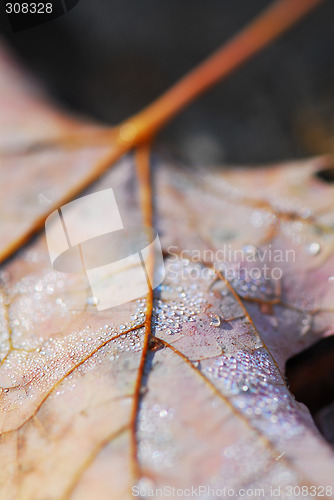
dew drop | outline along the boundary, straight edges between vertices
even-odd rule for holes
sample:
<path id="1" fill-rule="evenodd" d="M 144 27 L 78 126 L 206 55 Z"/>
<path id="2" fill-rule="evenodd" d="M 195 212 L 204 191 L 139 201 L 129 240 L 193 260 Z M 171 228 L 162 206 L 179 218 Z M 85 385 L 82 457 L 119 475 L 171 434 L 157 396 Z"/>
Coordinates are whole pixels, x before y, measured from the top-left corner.
<path id="1" fill-rule="evenodd" d="M 214 314 L 210 315 L 210 326 L 219 327 L 221 323 L 220 317 L 218 315 Z"/>
<path id="2" fill-rule="evenodd" d="M 94 296 L 89 296 L 91 297 L 88 297 L 86 302 L 87 302 L 88 305 L 95 306 L 99 304 L 99 300 L 98 298 Z"/>
<path id="3" fill-rule="evenodd" d="M 264 221 L 263 218 L 263 214 L 259 211 L 255 211 L 251 213 L 250 217 L 250 221 L 253 227 L 259 228 L 263 226 Z"/>
<path id="4" fill-rule="evenodd" d="M 312 243 L 308 243 L 305 247 L 306 248 L 306 252 L 310 255 L 312 255 L 314 256 L 319 254 L 321 248 L 319 243 L 315 242 L 310 242 Z"/>
<path id="5" fill-rule="evenodd" d="M 334 284 L 334 275 L 331 275 L 328 279 L 328 281 L 330 284 Z"/>
<path id="6" fill-rule="evenodd" d="M 312 321 L 310 317 L 307 317 L 302 320 L 302 324 L 301 333 L 300 331 L 301 336 L 302 336 L 306 335 L 309 331 L 311 327 Z"/>
<path id="7" fill-rule="evenodd" d="M 309 218 L 311 214 L 311 210 L 308 208 L 302 208 L 299 212 L 301 218 L 306 219 L 308 219 Z"/>
<path id="8" fill-rule="evenodd" d="M 143 477 L 138 481 L 137 485 L 138 489 L 144 492 L 146 491 L 153 490 L 155 486 L 155 484 L 152 479 L 151 479 L 147 477 Z"/>
<path id="9" fill-rule="evenodd" d="M 255 256 L 257 254 L 258 250 L 254 245 L 248 244 L 246 245 L 244 245 L 242 249 L 244 254 L 251 256 Z"/>

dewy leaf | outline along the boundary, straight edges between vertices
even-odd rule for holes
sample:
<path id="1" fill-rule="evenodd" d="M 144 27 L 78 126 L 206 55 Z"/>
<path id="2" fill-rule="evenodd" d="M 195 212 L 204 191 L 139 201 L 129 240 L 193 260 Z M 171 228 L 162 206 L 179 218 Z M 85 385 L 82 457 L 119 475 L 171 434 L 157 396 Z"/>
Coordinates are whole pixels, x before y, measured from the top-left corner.
<path id="1" fill-rule="evenodd" d="M 170 496 L 171 488 L 182 488 L 184 496 L 198 495 L 202 499 L 223 496 L 272 498 L 281 487 L 280 496 L 333 496 L 333 452 L 319 434 L 306 408 L 292 398 L 283 376 L 285 359 L 333 331 L 333 188 L 314 176 L 327 165 L 323 159 L 259 169 L 193 171 L 159 162 L 154 170 L 154 183 L 150 184 L 147 146 L 139 148 L 137 173 L 129 156 L 95 186 L 93 191 L 113 187 L 125 226 L 152 224 L 151 196 L 153 192 L 156 226 L 161 232 L 167 277 L 155 293 L 98 314 L 85 275 L 63 274 L 51 269 L 44 234 L 1 267 L 0 306 L 0 458 L 0 498 L 11 500 L 124 499 L 136 495 L 159 498 Z M 185 98 L 181 91 L 191 82 L 191 75 L 145 113 L 115 131 L 69 118 L 46 105 L 37 88 L 1 53 L 1 163 L 2 233 L 0 261 L 12 254 L 44 220 L 45 215 L 97 178 L 122 152 L 137 144 L 131 134 L 134 130 L 146 138 L 190 100 L 286 28 L 319 1 L 308 0 L 303 3 L 281 1 L 208 62 L 215 75 L 201 81 L 206 64 L 197 73 L 197 84 Z M 177 95 L 171 114 L 167 104 Z M 156 109 L 166 109 L 162 120 Z M 217 59 L 225 63 L 216 70 Z M 252 275 L 254 267 L 261 275 Z"/>
<path id="2" fill-rule="evenodd" d="M 294 486 L 326 486 L 328 497 L 333 486 L 334 455 L 316 429 L 307 411 L 289 392 L 282 375 L 286 358 L 332 331 L 333 313 L 330 307 L 334 288 L 331 281 L 332 251 L 333 187 L 316 179 L 313 173 L 325 166 L 323 159 L 254 170 L 194 171 L 159 163 L 154 171 L 154 187 L 157 222 L 166 256 L 166 279 L 153 298 L 152 336 L 149 342 L 139 395 L 136 390 L 145 336 L 146 298 L 100 313 L 95 312 L 85 276 L 65 275 L 51 270 L 43 236 L 2 269 L 1 332 L 2 363 L 0 368 L 1 404 L 1 496 L 10 499 L 124 499 L 140 492 L 149 496 L 157 487 L 231 489 L 237 496 L 240 489 L 263 489 L 265 498 L 270 498 L 272 488 Z M 124 223 L 140 224 L 139 191 L 132 162 L 128 158 L 105 177 L 93 190 L 112 187 L 117 194 Z M 235 279 L 224 281 L 219 251 L 242 248 L 244 255 L 254 254 L 259 268 L 264 264 L 282 269 L 283 277 L 261 283 Z M 272 262 L 268 256 L 262 259 L 270 245 L 272 249 L 295 250 L 296 262 Z M 155 493 L 155 498 L 165 498 L 167 490 Z M 132 423 L 133 407 L 136 411 L 136 427 Z M 134 440 L 139 454 L 132 454 Z M 241 297 L 251 316 L 251 320 L 239 298 Z M 277 189 L 271 187 L 275 178 Z"/>

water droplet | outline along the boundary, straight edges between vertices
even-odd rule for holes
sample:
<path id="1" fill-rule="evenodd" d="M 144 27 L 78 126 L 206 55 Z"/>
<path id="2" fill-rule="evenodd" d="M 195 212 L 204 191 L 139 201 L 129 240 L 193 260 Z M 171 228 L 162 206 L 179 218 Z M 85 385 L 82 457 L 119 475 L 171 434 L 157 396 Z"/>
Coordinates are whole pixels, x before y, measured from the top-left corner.
<path id="1" fill-rule="evenodd" d="M 263 226 L 264 221 L 263 218 L 263 214 L 259 211 L 255 211 L 251 213 L 250 217 L 250 221 L 253 227 L 259 228 Z"/>
<path id="2" fill-rule="evenodd" d="M 306 252 L 310 255 L 318 255 L 321 249 L 320 244 L 316 242 L 313 242 L 309 243 L 305 246 L 306 250 Z"/>
<path id="3" fill-rule="evenodd" d="M 210 326 L 219 327 L 221 323 L 221 320 L 219 316 L 215 314 L 211 314 L 210 317 Z"/>
<path id="4" fill-rule="evenodd" d="M 302 323 L 303 326 L 302 326 L 300 334 L 302 336 L 306 335 L 309 331 L 311 327 L 312 323 L 312 321 L 311 317 L 307 317 L 303 319 L 301 323 Z"/>
<path id="5" fill-rule="evenodd" d="M 304 219 L 308 219 L 309 218 L 311 214 L 311 210 L 308 208 L 304 208 L 300 209 L 299 213 L 300 217 Z"/>
<path id="6" fill-rule="evenodd" d="M 86 302 L 87 302 L 88 306 L 89 305 L 95 306 L 99 304 L 99 300 L 98 298 L 94 296 L 89 296 L 91 297 L 88 297 Z"/>
<path id="7" fill-rule="evenodd" d="M 153 480 L 147 477 L 143 477 L 138 481 L 137 485 L 139 490 L 144 492 L 146 491 L 153 490 L 155 486 Z"/>
<path id="8" fill-rule="evenodd" d="M 334 275 L 331 275 L 328 279 L 328 281 L 330 284 L 334 284 Z"/>
<path id="9" fill-rule="evenodd" d="M 244 245 L 242 249 L 244 253 L 250 256 L 255 256 L 257 254 L 258 250 L 254 245 L 248 244 L 246 245 Z"/>

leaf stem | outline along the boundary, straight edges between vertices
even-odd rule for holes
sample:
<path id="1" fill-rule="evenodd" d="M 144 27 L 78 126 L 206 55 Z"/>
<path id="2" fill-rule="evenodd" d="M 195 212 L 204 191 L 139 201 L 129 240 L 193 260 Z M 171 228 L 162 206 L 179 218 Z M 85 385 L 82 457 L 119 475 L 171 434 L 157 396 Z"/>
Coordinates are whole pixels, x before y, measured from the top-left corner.
<path id="1" fill-rule="evenodd" d="M 152 326 L 153 300 L 154 299 L 152 286 L 154 269 L 154 252 L 151 250 L 148 257 L 148 263 L 146 268 L 147 278 L 149 289 L 146 299 L 147 307 L 145 321 L 145 332 L 141 357 L 135 385 L 133 404 L 132 408 L 130 425 L 131 435 L 131 455 L 134 480 L 139 480 L 142 475 L 141 467 L 138 458 L 137 426 L 140 403 L 142 396 L 143 381 L 151 333 Z M 143 215 L 143 222 L 145 226 L 152 227 L 153 223 L 153 214 L 152 191 L 150 176 L 150 155 L 151 153 L 150 144 L 146 143 L 136 149 L 136 159 L 137 175 L 139 183 L 141 211 Z"/>

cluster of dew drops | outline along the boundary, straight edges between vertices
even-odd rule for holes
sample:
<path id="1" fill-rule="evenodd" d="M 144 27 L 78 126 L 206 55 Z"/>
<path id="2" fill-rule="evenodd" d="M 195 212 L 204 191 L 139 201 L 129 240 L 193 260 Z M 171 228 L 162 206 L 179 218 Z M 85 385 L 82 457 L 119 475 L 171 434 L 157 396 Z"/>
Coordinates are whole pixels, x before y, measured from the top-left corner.
<path id="1" fill-rule="evenodd" d="M 164 296 L 164 298 L 157 298 L 154 302 L 153 326 L 156 331 L 161 331 L 167 335 L 173 335 L 181 332 L 182 324 L 195 321 L 196 316 L 201 312 L 202 305 L 207 302 L 202 292 L 197 290 L 199 287 L 195 284 L 189 285 L 177 286 L 175 290 L 168 285 L 160 285 L 159 290 Z M 177 297 L 174 296 L 176 291 Z"/>
<path id="2" fill-rule="evenodd" d="M 97 331 L 103 335 L 114 335 L 117 337 L 111 341 L 115 348 L 110 351 L 111 355 L 110 360 L 112 361 L 118 358 L 121 351 L 130 352 L 128 351 L 138 350 L 142 347 L 142 343 L 144 331 L 143 324 L 145 320 L 147 309 L 146 298 L 140 298 L 135 301 L 135 309 L 130 317 L 130 321 L 124 321 L 123 323 L 115 325 L 116 324 L 110 323 L 106 324 Z M 98 299 L 93 296 L 87 298 L 87 304 L 90 306 L 94 306 L 98 304 Z M 103 339 L 102 335 L 99 339 Z"/>

